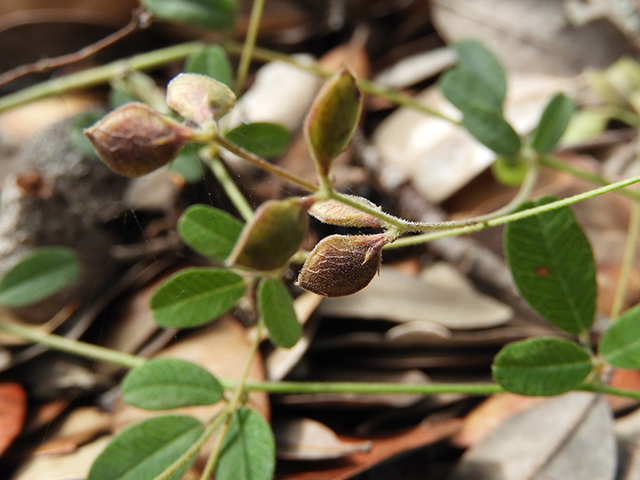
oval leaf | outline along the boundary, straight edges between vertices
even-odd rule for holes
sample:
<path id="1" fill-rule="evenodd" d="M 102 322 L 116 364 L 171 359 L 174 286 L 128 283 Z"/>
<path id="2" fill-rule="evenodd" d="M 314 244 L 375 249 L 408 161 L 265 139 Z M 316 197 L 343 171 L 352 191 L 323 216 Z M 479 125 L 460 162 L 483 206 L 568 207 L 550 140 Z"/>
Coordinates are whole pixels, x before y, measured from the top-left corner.
<path id="1" fill-rule="evenodd" d="M 35 303 L 60 291 L 72 284 L 79 276 L 81 268 L 79 261 L 74 251 L 67 247 L 43 247 L 34 250 L 26 256 L 5 275 L 0 282 L 0 303 L 12 307 L 17 307 Z"/>
<path id="2" fill-rule="evenodd" d="M 270 427 L 263 417 L 251 409 L 242 408 L 233 415 L 223 442 L 215 476 L 216 480 L 272 480 L 275 464 L 275 441 Z"/>
<path id="3" fill-rule="evenodd" d="M 331 163 L 341 152 L 345 148 L 353 133 L 359 119 L 362 107 L 362 97 L 356 85 L 355 79 L 348 70 L 343 68 L 327 81 L 315 99 L 305 123 L 304 130 L 308 145 L 319 174 L 324 177 L 328 174 Z"/>
<path id="4" fill-rule="evenodd" d="M 271 158 L 281 155 L 287 149 L 290 139 L 290 134 L 286 127 L 279 124 L 264 122 L 257 122 L 240 125 L 225 134 L 226 138 L 233 143 L 256 155 L 266 158 Z"/>
<path id="5" fill-rule="evenodd" d="M 180 175 L 187 184 L 194 184 L 199 182 L 204 179 L 205 169 L 199 157 L 191 152 L 185 152 L 184 150 L 167 166 L 170 170 Z"/>
<path id="6" fill-rule="evenodd" d="M 233 25 L 235 16 L 237 9 L 237 2 L 234 0 L 141 0 L 142 5 L 148 10 L 152 12 L 154 16 L 168 22 L 182 22 L 191 24 L 210 29 L 219 29 L 231 27 Z"/>
<path id="7" fill-rule="evenodd" d="M 576 107 L 574 102 L 562 94 L 556 94 L 547 105 L 541 117 L 532 141 L 532 145 L 535 150 L 542 154 L 546 154 L 554 148 L 564 133 L 568 125 L 572 115 Z"/>
<path id="8" fill-rule="evenodd" d="M 503 157 L 499 156 L 491 165 L 491 171 L 494 178 L 503 185 L 513 187 L 521 185 L 524 180 L 529 169 L 528 163 L 518 158 L 508 157 Z"/>
<path id="9" fill-rule="evenodd" d="M 208 405 L 217 403 L 222 397 L 223 389 L 220 383 L 213 375 L 203 368 L 189 361 L 169 358 L 155 358 L 132 370 L 125 377 L 121 385 L 124 400 L 128 403 L 139 408 L 153 410 L 170 409 L 196 405 Z"/>
<path id="10" fill-rule="evenodd" d="M 204 430 L 199 421 L 192 417 L 184 416 L 162 416 L 152 418 L 133 425 L 120 433 L 112 439 L 105 449 L 94 462 L 89 473 L 88 480 L 129 480 L 152 479 L 161 473 L 183 454 L 187 451 L 192 444 L 203 434 Z M 187 462 L 188 463 L 168 478 L 171 480 L 178 480 L 191 463 Z"/>
<path id="11" fill-rule="evenodd" d="M 209 322 L 228 310 L 241 298 L 246 289 L 245 281 L 238 275 L 228 270 L 211 268 L 190 268 L 177 273 L 164 282 L 156 289 L 151 298 L 150 305 L 154 317 L 158 324 L 163 327 L 186 328 L 198 326 Z"/>
<path id="12" fill-rule="evenodd" d="M 535 338 L 511 343 L 502 348 L 495 358 L 492 367 L 493 379 L 507 390 L 514 393 L 526 395 L 555 395 L 568 391 L 577 387 L 591 371 L 592 365 L 590 355 L 576 344 L 568 340 L 557 338 Z"/>
<path id="13" fill-rule="evenodd" d="M 515 156 L 518 152 L 521 146 L 521 142 L 518 135 L 508 122 L 507 123 L 501 115 L 485 108 L 476 107 L 472 107 L 464 112 L 462 124 L 477 140 L 487 147 L 499 154 L 507 156 Z"/>
<path id="14" fill-rule="evenodd" d="M 263 320 L 268 330 L 273 343 L 277 346 L 289 348 L 295 345 L 301 336 L 302 331 L 293 304 L 293 300 L 286 286 L 279 278 L 265 277 L 260 283 L 257 292 L 257 305 L 260 316 Z"/>
<path id="15" fill-rule="evenodd" d="M 230 254 L 243 228 L 243 224 L 230 214 L 222 210 L 205 205 L 194 205 L 186 209 L 178 221 L 177 229 L 185 243 L 196 251 L 218 262 L 223 262 Z"/>
<path id="16" fill-rule="evenodd" d="M 599 352 L 608 363 L 617 367 L 628 369 L 636 369 L 640 368 L 640 304 L 628 310 L 616 320 L 611 325 L 601 338 L 599 345 Z"/>
<path id="17" fill-rule="evenodd" d="M 462 67 L 458 67 L 448 71 L 440 77 L 439 82 L 440 89 L 447 100 L 457 108 L 463 112 L 475 106 L 502 113 L 502 99 L 498 98 L 492 88 L 487 84 L 483 78 L 478 76 L 473 72 Z"/>
<path id="18" fill-rule="evenodd" d="M 231 64 L 225 50 L 220 45 L 211 45 L 196 53 L 189 56 L 185 63 L 185 71 L 192 73 L 197 73 L 209 76 L 223 83 L 232 89 L 233 85 L 233 76 Z"/>
<path id="19" fill-rule="evenodd" d="M 515 283 L 523 298 L 536 310 L 550 322 L 569 333 L 578 334 L 589 329 L 594 319 L 597 293 L 595 270 L 595 264 L 589 243 L 568 206 L 508 224 L 505 229 L 505 255 Z M 556 199 L 550 197 L 546 197 L 534 202 L 528 202 L 522 205 L 519 210 L 549 203 Z"/>
<path id="20" fill-rule="evenodd" d="M 459 65 L 474 73 L 478 77 L 483 79 L 486 85 L 491 87 L 496 97 L 502 102 L 506 94 L 506 80 L 503 68 L 495 57 L 482 45 L 474 41 L 468 40 L 455 43 L 453 46 L 457 56 Z"/>

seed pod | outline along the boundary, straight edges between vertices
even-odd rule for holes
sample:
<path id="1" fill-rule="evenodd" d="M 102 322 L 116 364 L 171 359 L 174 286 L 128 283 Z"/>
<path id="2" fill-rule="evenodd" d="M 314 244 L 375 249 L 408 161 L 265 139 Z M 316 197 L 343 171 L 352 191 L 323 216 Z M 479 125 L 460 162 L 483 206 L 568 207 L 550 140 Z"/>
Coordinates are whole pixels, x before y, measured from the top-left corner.
<path id="1" fill-rule="evenodd" d="M 332 235 L 321 240 L 309 255 L 299 274 L 296 284 L 309 291 L 329 297 L 336 297 L 350 295 L 359 291 L 368 285 L 379 270 L 381 259 L 382 248 L 388 241 L 384 234 L 376 235 L 362 235 L 356 236 Z"/>
<path id="2" fill-rule="evenodd" d="M 309 214 L 320 221 L 328 224 L 349 227 L 364 227 L 379 228 L 383 227 L 382 222 L 378 219 L 355 208 L 333 199 L 329 199 L 314 203 L 309 210 Z M 347 195 L 351 198 L 359 203 L 380 211 L 380 207 L 362 197 L 351 195 Z"/>
<path id="3" fill-rule="evenodd" d="M 193 136 L 193 131 L 169 118 L 162 115 L 145 104 L 139 103 L 129 103 L 115 110 L 84 131 L 84 135 L 88 137 L 101 159 L 115 172 L 128 177 L 137 177 L 148 173 L 168 163 L 176 157 L 184 145 L 190 141 Z"/>
<path id="4" fill-rule="evenodd" d="M 305 123 L 304 130 L 305 136 L 319 175 L 325 177 L 327 176 L 332 162 L 346 146 L 356 128 L 362 108 L 362 97 L 356 85 L 355 79 L 348 69 L 343 68 L 328 80 L 315 99 Z"/>
<path id="5" fill-rule="evenodd" d="M 256 211 L 251 221 L 246 224 L 234 248 L 226 262 L 231 265 L 238 265 L 262 271 L 268 271 L 283 267 L 298 250 L 308 232 L 309 222 L 307 213 L 310 203 L 310 199 L 294 198 L 283 200 L 270 200 L 261 205 Z"/>
<path id="6" fill-rule="evenodd" d="M 166 101 L 168 106 L 186 119 L 199 124 L 205 124 L 222 117 L 234 106 L 236 98 L 230 88 L 221 82 L 205 75 L 189 73 L 184 73 L 175 77 L 167 86 Z"/>

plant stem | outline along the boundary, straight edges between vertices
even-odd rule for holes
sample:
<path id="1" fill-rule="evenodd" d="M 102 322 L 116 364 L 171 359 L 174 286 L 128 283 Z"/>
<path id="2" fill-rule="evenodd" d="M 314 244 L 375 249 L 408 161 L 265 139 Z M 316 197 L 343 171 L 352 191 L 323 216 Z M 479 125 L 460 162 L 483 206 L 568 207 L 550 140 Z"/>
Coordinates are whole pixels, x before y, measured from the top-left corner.
<path id="1" fill-rule="evenodd" d="M 604 186 L 612 184 L 601 176 L 597 174 L 575 167 L 564 161 L 558 158 L 550 156 L 545 156 L 540 158 L 540 163 L 551 168 L 568 173 L 576 177 L 594 184 Z M 633 199 L 638 202 L 640 202 L 640 193 L 627 189 L 621 189 L 617 193 Z"/>
<path id="2" fill-rule="evenodd" d="M 239 156 L 253 165 L 292 183 L 310 192 L 316 192 L 319 188 L 318 186 L 303 179 L 276 165 L 272 164 L 240 147 L 230 142 L 223 137 L 218 137 L 214 140 L 222 147 Z"/>
<path id="3" fill-rule="evenodd" d="M 621 313 L 627 291 L 630 274 L 633 267 L 633 262 L 637 246 L 638 238 L 640 231 L 640 204 L 633 203 L 631 207 L 631 215 L 627 235 L 624 253 L 612 307 L 610 315 L 611 320 L 615 320 Z"/>
<path id="4" fill-rule="evenodd" d="M 70 339 L 57 335 L 47 333 L 34 328 L 5 322 L 0 322 L 0 330 L 17 336 L 24 339 L 61 351 L 92 359 L 119 365 L 130 368 L 134 368 L 143 364 L 146 360 L 143 358 L 95 345 Z"/>
<path id="5" fill-rule="evenodd" d="M 617 190 L 636 183 L 640 182 L 640 176 L 636 176 L 631 178 L 583 193 L 562 199 L 543 205 L 507 215 L 458 228 L 454 228 L 443 232 L 436 232 L 418 235 L 402 238 L 389 245 L 384 248 L 397 248 L 425 243 L 436 239 L 475 232 L 483 229 L 508 223 L 550 211 Z"/>
<path id="6" fill-rule="evenodd" d="M 207 164 L 218 181 L 220 183 L 226 194 L 245 221 L 249 221 L 253 215 L 253 209 L 229 174 L 225 166 L 218 156 L 211 156 L 209 150 L 205 149 L 200 158 Z"/>
<path id="7" fill-rule="evenodd" d="M 264 0 L 254 0 L 253 3 L 248 29 L 244 41 L 236 79 L 235 90 L 236 97 L 239 97 L 241 93 L 249 68 L 259 29 L 259 26 L 263 11 L 264 5 Z"/>
<path id="8" fill-rule="evenodd" d="M 357 85 L 363 92 L 367 94 L 384 98 L 395 104 L 409 107 L 426 114 L 436 117 L 453 124 L 459 124 L 459 122 L 448 116 L 421 103 L 414 98 L 410 96 L 392 89 L 378 85 L 365 79 L 360 78 L 356 80 Z M 280 61 L 325 78 L 328 78 L 336 72 L 323 67 L 316 63 L 308 62 L 301 62 L 291 56 L 267 49 L 256 47 L 253 51 L 253 58 L 265 62 L 276 61 Z M 239 54 L 243 51 L 243 44 L 233 41 L 227 41 L 221 45 L 230 53 Z"/>
<path id="9" fill-rule="evenodd" d="M 107 83 L 113 78 L 134 70 L 146 70 L 179 60 L 204 48 L 205 44 L 198 42 L 189 42 L 134 56 L 127 59 L 119 60 L 102 66 L 89 69 L 46 81 L 0 98 L 0 112 L 35 100 L 69 91 Z"/>

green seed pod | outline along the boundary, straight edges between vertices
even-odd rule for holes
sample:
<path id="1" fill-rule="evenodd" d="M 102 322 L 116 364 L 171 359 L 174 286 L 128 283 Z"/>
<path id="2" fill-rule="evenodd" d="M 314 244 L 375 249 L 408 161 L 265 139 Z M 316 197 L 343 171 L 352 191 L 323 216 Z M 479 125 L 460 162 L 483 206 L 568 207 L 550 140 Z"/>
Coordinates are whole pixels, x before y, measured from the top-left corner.
<path id="1" fill-rule="evenodd" d="M 101 159 L 115 172 L 128 177 L 137 177 L 148 173 L 166 164 L 175 158 L 183 146 L 192 139 L 194 132 L 190 129 L 161 114 L 144 104 L 140 103 L 129 103 L 115 110 L 107 115 L 90 127 L 84 130 L 84 135 L 88 137 Z"/>
<path id="2" fill-rule="evenodd" d="M 381 261 L 381 250 L 388 240 L 384 234 L 359 236 L 332 235 L 321 240 L 309 255 L 299 274 L 296 284 L 309 291 L 329 297 L 336 297 L 350 295 L 359 291 L 367 286 L 379 270 Z"/>
<path id="3" fill-rule="evenodd" d="M 189 73 L 184 73 L 175 77 L 167 86 L 166 101 L 168 106 L 184 118 L 201 125 L 209 123 L 222 117 L 235 105 L 236 97 L 228 86 L 212 78 L 205 75 Z"/>
<path id="4" fill-rule="evenodd" d="M 329 199 L 314 203 L 309 210 L 309 214 L 320 221 L 328 224 L 349 227 L 359 227 L 382 228 L 383 224 L 380 220 L 355 208 L 333 199 Z M 352 199 L 363 205 L 367 206 L 376 210 L 380 210 L 380 207 L 360 196 L 347 195 Z"/>
<path id="5" fill-rule="evenodd" d="M 299 198 L 292 198 L 284 200 L 270 200 L 261 205 L 256 211 L 251 221 L 246 224 L 232 252 L 227 260 L 228 264 L 242 266 L 261 271 L 268 271 L 283 267 L 299 249 L 302 242 L 308 233 L 309 223 L 307 212 L 312 200 Z"/>
<path id="6" fill-rule="evenodd" d="M 347 145 L 357 125 L 362 107 L 362 97 L 356 85 L 355 79 L 348 69 L 343 68 L 328 80 L 315 99 L 305 123 L 304 130 L 307 141 L 319 175 L 323 177 L 327 177 L 332 162 Z"/>

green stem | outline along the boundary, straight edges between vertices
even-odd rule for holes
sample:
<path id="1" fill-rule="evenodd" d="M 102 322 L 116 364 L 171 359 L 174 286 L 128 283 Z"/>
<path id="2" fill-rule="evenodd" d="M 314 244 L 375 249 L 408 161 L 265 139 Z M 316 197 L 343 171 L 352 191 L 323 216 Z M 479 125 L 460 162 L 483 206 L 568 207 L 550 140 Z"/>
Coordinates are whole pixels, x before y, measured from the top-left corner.
<path id="1" fill-rule="evenodd" d="M 310 192 L 316 192 L 319 188 L 318 186 L 301 178 L 278 166 L 270 163 L 263 159 L 232 143 L 223 137 L 218 137 L 214 140 L 222 147 L 239 156 L 253 165 L 292 183 Z"/>
<path id="2" fill-rule="evenodd" d="M 56 335 L 41 331 L 35 328 L 4 322 L 0 322 L 0 330 L 38 344 L 44 345 L 53 349 L 73 354 L 92 359 L 119 365 L 130 368 L 134 368 L 143 364 L 146 360 L 142 358 L 103 347 L 70 339 Z"/>
<path id="3" fill-rule="evenodd" d="M 481 230 L 490 227 L 501 225 L 550 211 L 620 189 L 636 183 L 640 182 L 640 176 L 637 176 L 586 192 L 543 205 L 507 215 L 458 228 L 454 228 L 443 232 L 436 232 L 412 236 L 399 239 L 392 244 L 386 246 L 386 248 L 397 248 L 425 243 L 437 239 L 457 235 L 466 234 Z"/>
<path id="4" fill-rule="evenodd" d="M 640 400 L 640 391 L 619 388 L 597 383 L 586 383 L 579 386 L 578 390 L 594 392 L 595 393 L 609 394 L 618 396 Z"/>
<path id="5" fill-rule="evenodd" d="M 179 60 L 202 49 L 206 46 L 199 42 L 189 42 L 161 49 L 120 60 L 98 67 L 93 68 L 46 81 L 0 98 L 0 112 L 19 106 L 28 102 L 69 91 L 107 83 L 113 78 L 135 70 L 146 70 Z"/>
<path id="6" fill-rule="evenodd" d="M 540 163 L 551 168 L 568 173 L 577 178 L 587 181 L 596 185 L 606 186 L 612 184 L 610 182 L 600 175 L 575 167 L 564 161 L 558 158 L 548 156 L 540 157 Z M 640 193 L 627 189 L 622 189 L 616 193 L 629 197 L 640 203 Z"/>
<path id="7" fill-rule="evenodd" d="M 248 28 L 244 41 L 236 79 L 235 90 L 236 97 L 239 97 L 241 93 L 249 68 L 259 29 L 259 26 L 263 11 L 264 5 L 264 0 L 254 0 Z"/>
<path id="8" fill-rule="evenodd" d="M 195 456 L 209 439 L 218 429 L 220 425 L 226 418 L 224 415 L 218 415 L 213 418 L 203 433 L 193 445 L 172 464 L 164 471 L 161 474 L 154 478 L 154 480 L 166 480 L 181 468 Z"/>
<path id="9" fill-rule="evenodd" d="M 226 194 L 245 221 L 249 221 L 253 215 L 253 209 L 229 174 L 221 160 L 216 156 L 211 156 L 206 148 L 202 153 L 201 158 L 209 167 L 216 178 L 224 190 Z"/>
<path id="10" fill-rule="evenodd" d="M 610 316 L 611 320 L 615 320 L 621 313 L 627 291 L 630 274 L 633 267 L 633 262 L 637 246 L 638 238 L 640 231 L 640 204 L 633 203 L 631 207 L 631 215 L 627 235 L 625 248 L 619 277 L 614 298 Z"/>

